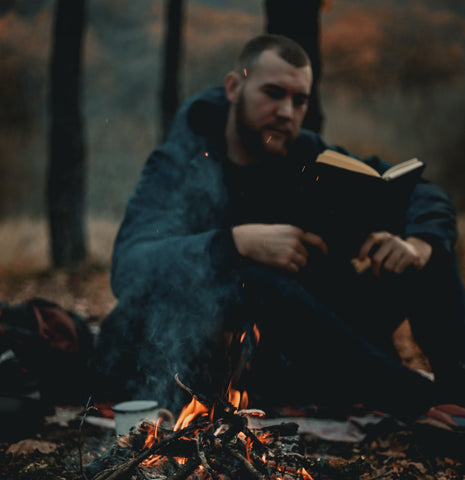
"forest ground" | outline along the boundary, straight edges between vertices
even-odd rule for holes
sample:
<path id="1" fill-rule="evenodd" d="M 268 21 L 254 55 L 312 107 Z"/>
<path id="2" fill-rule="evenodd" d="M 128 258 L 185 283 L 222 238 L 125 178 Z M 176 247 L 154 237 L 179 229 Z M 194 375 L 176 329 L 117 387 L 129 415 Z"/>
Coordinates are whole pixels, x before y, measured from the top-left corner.
<path id="1" fill-rule="evenodd" d="M 465 437 L 421 425 L 401 425 L 384 422 L 375 428 L 360 442 L 330 442 L 308 434 L 302 435 L 308 455 L 320 458 L 319 471 L 310 472 L 316 480 L 362 479 L 369 480 L 384 478 L 388 480 L 444 479 L 465 479 Z M 45 479 L 54 480 L 63 479 L 86 480 L 84 466 L 105 452 L 114 444 L 116 437 L 113 429 L 93 425 L 82 421 L 85 411 L 85 405 L 79 406 L 57 406 L 54 415 L 47 417 L 44 424 L 25 438 L 5 439 L 0 441 L 0 478 L 7 480 Z M 97 326 L 115 303 L 109 284 L 108 258 L 101 258 L 75 270 L 52 270 L 30 261 L 13 265 L 0 265 L 0 301 L 14 304 L 32 297 L 40 297 L 55 301 L 64 307 L 76 311 L 88 319 L 90 326 Z M 412 338 L 408 323 L 404 322 L 394 335 L 402 360 L 410 367 L 428 369 L 428 364 Z M 457 246 L 462 268 L 465 264 L 465 241 L 462 235 Z"/>

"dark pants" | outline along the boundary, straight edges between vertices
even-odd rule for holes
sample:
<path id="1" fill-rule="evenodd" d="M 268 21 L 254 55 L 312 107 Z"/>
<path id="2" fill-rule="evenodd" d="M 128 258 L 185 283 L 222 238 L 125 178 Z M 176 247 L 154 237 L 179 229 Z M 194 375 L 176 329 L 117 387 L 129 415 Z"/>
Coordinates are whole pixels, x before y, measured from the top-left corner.
<path id="1" fill-rule="evenodd" d="M 117 389 L 123 398 L 156 398 L 164 406 L 176 412 L 190 399 L 174 380 L 172 372 L 179 371 L 182 380 L 202 393 L 216 395 L 226 388 L 231 376 L 246 389 L 258 408 L 281 404 L 347 404 L 363 402 L 367 407 L 383 410 L 402 418 L 415 417 L 437 403 L 456 402 L 454 398 L 440 396 L 435 384 L 416 372 L 402 365 L 392 344 L 392 333 L 407 316 L 410 320 L 415 337 L 430 361 L 436 376 L 444 379 L 444 384 L 453 383 L 455 364 L 465 359 L 465 303 L 463 286 L 455 255 L 436 254 L 421 272 L 413 270 L 400 276 L 384 274 L 378 279 L 368 272 L 358 276 L 349 263 L 345 266 L 316 257 L 310 260 L 308 267 L 296 276 L 253 263 L 238 267 L 243 286 L 241 299 L 227 309 L 223 331 L 237 334 L 216 338 L 208 337 L 195 318 L 176 323 L 170 314 L 165 324 L 142 308 L 143 301 L 132 304 L 119 303 L 104 322 L 93 363 L 95 371 L 110 381 L 109 389 Z M 186 332 L 192 332 L 192 341 L 183 341 L 181 350 L 174 340 L 181 328 L 185 338 L 191 338 Z M 257 346 L 252 336 L 255 323 L 261 335 Z M 154 329 L 161 332 L 158 343 L 152 345 Z M 98 387 L 102 388 L 107 385 L 99 376 Z M 248 332 L 245 341 L 239 342 L 243 331 Z"/>
<path id="2" fill-rule="evenodd" d="M 244 375 L 245 386 L 253 397 L 269 403 L 363 403 L 367 406 L 392 413 L 402 418 L 416 416 L 434 404 L 458 401 L 438 391 L 435 384 L 416 372 L 402 365 L 393 344 L 392 333 L 407 316 L 417 342 L 430 361 L 434 372 L 440 378 L 447 378 L 455 369 L 458 362 L 465 360 L 465 294 L 455 255 L 437 253 L 422 271 L 411 270 L 401 275 L 384 273 L 377 279 L 370 270 L 358 275 L 349 263 L 344 267 L 332 265 L 325 259 L 318 259 L 296 278 L 292 275 L 277 274 L 270 269 L 253 266 L 243 268 L 244 292 L 244 304 L 236 308 L 235 315 L 242 323 L 256 323 L 261 333 L 261 338 L 256 348 L 252 370 Z"/>

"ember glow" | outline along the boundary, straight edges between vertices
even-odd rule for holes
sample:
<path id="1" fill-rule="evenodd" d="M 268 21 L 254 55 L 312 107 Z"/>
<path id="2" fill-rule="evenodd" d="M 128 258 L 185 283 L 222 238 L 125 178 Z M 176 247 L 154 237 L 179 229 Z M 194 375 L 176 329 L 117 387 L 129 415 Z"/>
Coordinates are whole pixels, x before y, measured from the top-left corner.
<path id="1" fill-rule="evenodd" d="M 258 328 L 256 324 L 254 324 L 253 329 L 254 334 L 256 339 L 256 343 L 258 343 L 260 339 L 260 333 Z"/>
<path id="2" fill-rule="evenodd" d="M 179 432 L 178 437 L 180 441 L 195 443 L 199 456 L 205 438 L 210 437 L 208 445 L 210 449 L 214 443 L 214 449 L 221 449 L 221 445 L 228 436 L 228 444 L 224 446 L 224 455 L 237 458 L 240 463 L 248 462 L 247 470 L 253 471 L 253 478 L 260 478 L 264 480 L 313 480 L 313 478 L 303 466 L 288 465 L 279 453 L 277 457 L 273 452 L 273 444 L 276 440 L 276 434 L 269 431 L 252 433 L 247 426 L 247 418 L 256 416 L 263 417 L 265 413 L 259 410 L 246 410 L 247 404 L 247 393 L 229 387 L 228 394 L 228 404 L 234 408 L 232 412 L 225 411 L 218 413 L 225 416 L 224 422 L 216 419 L 213 410 L 208 408 L 195 398 L 183 409 L 172 432 Z M 207 458 L 208 454 L 203 453 L 201 457 L 202 461 L 192 470 L 190 475 L 181 477 L 189 480 L 230 479 L 240 477 L 230 476 L 225 472 L 211 470 L 217 465 L 222 465 L 214 458 Z M 159 454 L 153 454 L 139 465 L 151 468 L 165 468 L 170 460 L 176 462 L 179 468 L 186 468 L 192 462 L 192 458 L 179 456 L 171 457 Z M 148 449 L 167 439 L 159 431 L 159 423 L 148 429 L 144 448 Z M 230 431 L 235 431 L 235 437 L 229 438 Z M 235 423 L 246 422 L 239 428 Z M 243 457 L 239 451 L 239 447 L 244 450 Z"/>
<path id="3" fill-rule="evenodd" d="M 198 421 L 202 419 L 209 420 L 213 426 L 214 408 L 210 409 L 199 401 L 197 398 L 193 397 L 190 403 L 183 408 L 179 416 L 173 429 L 174 432 L 184 429 L 190 425 L 194 420 Z M 240 409 L 245 409 L 248 405 L 248 399 L 247 392 L 241 392 L 232 388 L 230 384 L 228 391 L 228 401 L 236 413 Z M 161 417 L 153 427 L 148 429 L 144 449 L 153 447 L 162 437 L 159 433 L 159 427 L 162 420 Z M 165 462 L 167 460 L 161 455 L 151 455 L 148 459 L 141 463 L 141 465 L 152 466 Z M 183 465 L 189 460 L 184 457 L 174 457 L 179 465 Z M 199 426 L 199 431 L 201 430 Z"/>

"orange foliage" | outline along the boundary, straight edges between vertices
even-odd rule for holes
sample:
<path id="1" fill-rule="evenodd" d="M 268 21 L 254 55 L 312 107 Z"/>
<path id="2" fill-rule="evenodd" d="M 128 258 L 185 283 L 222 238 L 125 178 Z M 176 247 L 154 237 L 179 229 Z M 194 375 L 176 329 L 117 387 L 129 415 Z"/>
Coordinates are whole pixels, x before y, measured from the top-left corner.
<path id="1" fill-rule="evenodd" d="M 465 29 L 465 20 L 448 11 L 433 10 L 422 4 L 397 6 L 388 5 L 342 8 L 324 16 L 325 21 L 322 31 L 322 48 L 326 81 L 334 85 L 348 86 L 352 88 L 368 89 L 398 87 L 403 88 L 422 87 L 451 80 L 464 73 L 465 47 L 464 35 Z"/>
<path id="2" fill-rule="evenodd" d="M 11 12 L 0 18 L 0 46 L 19 59 L 28 61 L 41 60 L 47 60 L 50 52 L 51 28 L 51 15 L 49 10 L 43 10 L 30 21 L 25 20 L 15 13 Z"/>
<path id="3" fill-rule="evenodd" d="M 347 81 L 347 72 L 355 72 L 358 77 L 363 78 L 365 83 L 373 83 L 375 71 L 380 57 L 380 48 L 383 37 L 379 22 L 379 17 L 373 13 L 372 9 L 354 8 L 338 18 L 323 30 L 322 41 L 323 56 L 326 76 L 331 80 L 337 81 L 338 77 Z"/>

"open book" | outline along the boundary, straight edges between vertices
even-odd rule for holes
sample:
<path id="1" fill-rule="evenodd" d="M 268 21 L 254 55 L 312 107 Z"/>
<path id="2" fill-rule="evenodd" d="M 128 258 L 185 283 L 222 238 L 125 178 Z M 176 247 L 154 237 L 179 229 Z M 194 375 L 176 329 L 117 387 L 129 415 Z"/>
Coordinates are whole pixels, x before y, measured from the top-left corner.
<path id="1" fill-rule="evenodd" d="M 407 160 L 388 169 L 382 174 L 364 162 L 344 154 L 331 150 L 327 149 L 317 157 L 316 163 L 323 163 L 338 168 L 376 177 L 380 177 L 385 180 L 389 181 L 408 174 L 412 172 L 416 172 L 416 175 L 422 172 L 425 164 L 416 158 L 414 158 Z"/>
<path id="2" fill-rule="evenodd" d="M 398 164 L 381 174 L 364 162 L 332 150 L 324 150 L 306 172 L 306 185 L 308 208 L 308 223 L 304 228 L 322 236 L 333 253 L 350 258 L 356 256 L 363 242 L 371 232 L 386 230 L 400 235 L 403 230 L 406 207 L 411 193 L 425 167 L 424 163 L 415 158 Z"/>

